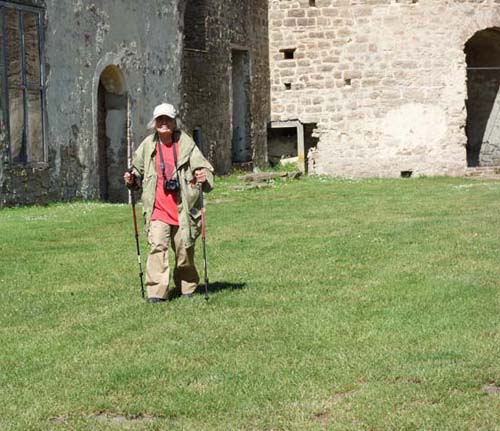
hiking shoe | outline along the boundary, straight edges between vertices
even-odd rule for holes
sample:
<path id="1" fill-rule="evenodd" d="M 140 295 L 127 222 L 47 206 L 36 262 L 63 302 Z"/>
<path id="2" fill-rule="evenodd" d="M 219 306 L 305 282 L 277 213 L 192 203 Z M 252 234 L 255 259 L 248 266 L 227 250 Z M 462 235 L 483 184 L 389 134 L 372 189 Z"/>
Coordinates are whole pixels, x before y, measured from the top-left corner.
<path id="1" fill-rule="evenodd" d="M 148 297 L 147 302 L 151 304 L 154 303 L 163 302 L 167 300 L 163 298 L 151 297 L 153 298 L 149 298 Z"/>

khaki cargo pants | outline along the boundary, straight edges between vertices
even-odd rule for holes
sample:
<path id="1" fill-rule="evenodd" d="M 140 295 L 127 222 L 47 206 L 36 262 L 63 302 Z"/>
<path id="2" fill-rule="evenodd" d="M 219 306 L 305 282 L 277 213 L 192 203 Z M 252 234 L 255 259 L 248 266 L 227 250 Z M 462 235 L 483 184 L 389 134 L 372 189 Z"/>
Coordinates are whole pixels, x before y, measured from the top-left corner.
<path id="1" fill-rule="evenodd" d="M 185 249 L 181 236 L 180 228 L 165 223 L 161 221 L 156 220 L 151 222 L 150 228 L 148 234 L 148 241 L 150 248 L 149 254 L 147 259 L 146 278 L 146 285 L 148 298 L 156 298 L 171 299 L 173 292 L 169 289 L 170 271 L 168 254 L 169 246 L 174 250 L 175 256 L 175 264 L 173 276 L 176 291 L 185 294 L 191 294 L 196 290 L 199 280 L 199 276 L 194 264 L 194 246 Z"/>

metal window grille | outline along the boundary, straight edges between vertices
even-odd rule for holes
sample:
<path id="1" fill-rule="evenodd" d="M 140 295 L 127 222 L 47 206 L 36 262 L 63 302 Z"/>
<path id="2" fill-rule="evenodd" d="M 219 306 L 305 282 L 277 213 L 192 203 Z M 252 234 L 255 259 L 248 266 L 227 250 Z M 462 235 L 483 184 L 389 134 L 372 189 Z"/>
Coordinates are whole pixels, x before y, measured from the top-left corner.
<path id="1" fill-rule="evenodd" d="M 45 97 L 44 44 L 43 23 L 44 9 L 0 0 L 0 123 L 3 134 L 7 159 L 12 163 L 25 164 L 35 162 L 43 162 L 47 160 L 46 124 L 45 113 Z"/>

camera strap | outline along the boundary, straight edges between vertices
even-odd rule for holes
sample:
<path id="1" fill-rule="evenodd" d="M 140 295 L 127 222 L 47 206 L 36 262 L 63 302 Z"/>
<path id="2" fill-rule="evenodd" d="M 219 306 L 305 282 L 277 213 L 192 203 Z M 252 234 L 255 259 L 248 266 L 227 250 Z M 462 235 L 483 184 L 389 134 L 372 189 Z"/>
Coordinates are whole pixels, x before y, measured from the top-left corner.
<path id="1" fill-rule="evenodd" d="M 165 169 L 164 160 L 161 147 L 161 143 L 162 142 L 158 141 L 158 150 L 160 157 L 160 167 L 162 174 L 163 178 L 169 180 L 166 176 L 165 173 Z M 172 138 L 172 146 L 175 169 L 177 172 L 177 159 L 176 144 L 174 140 Z M 173 174 L 172 176 L 171 180 L 172 178 L 173 180 Z"/>
<path id="2" fill-rule="evenodd" d="M 176 147 L 176 143 L 172 134 L 172 138 L 173 154 L 174 161 L 175 167 L 176 172 L 177 170 L 177 156 Z"/>

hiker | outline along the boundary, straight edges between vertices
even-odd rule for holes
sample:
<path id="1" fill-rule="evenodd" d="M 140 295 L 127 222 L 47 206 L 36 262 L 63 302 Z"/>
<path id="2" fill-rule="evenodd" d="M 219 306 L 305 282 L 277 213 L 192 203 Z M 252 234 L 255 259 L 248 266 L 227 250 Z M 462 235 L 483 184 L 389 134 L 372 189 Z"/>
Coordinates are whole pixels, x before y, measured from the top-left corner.
<path id="1" fill-rule="evenodd" d="M 173 273 L 175 292 L 186 298 L 191 298 L 199 283 L 199 276 L 194 264 L 194 243 L 201 230 L 201 217 L 200 186 L 205 193 L 211 191 L 214 179 L 212 166 L 204 157 L 191 137 L 184 131 L 178 128 L 176 120 L 178 113 L 172 104 L 163 103 L 155 107 L 153 117 L 147 127 L 155 132 L 145 138 L 133 155 L 132 166 L 124 175 L 124 180 L 128 188 L 142 189 L 142 202 L 145 225 L 149 246 L 146 271 L 146 283 L 148 302 L 155 303 L 171 299 L 174 293 L 169 288 L 170 273 L 168 253 L 170 246 L 175 253 L 175 267 Z"/>

